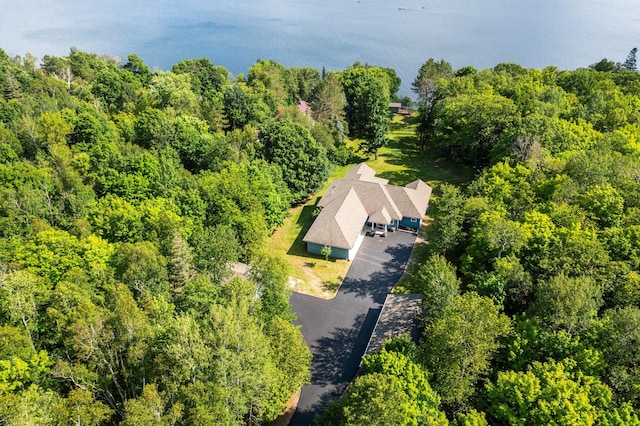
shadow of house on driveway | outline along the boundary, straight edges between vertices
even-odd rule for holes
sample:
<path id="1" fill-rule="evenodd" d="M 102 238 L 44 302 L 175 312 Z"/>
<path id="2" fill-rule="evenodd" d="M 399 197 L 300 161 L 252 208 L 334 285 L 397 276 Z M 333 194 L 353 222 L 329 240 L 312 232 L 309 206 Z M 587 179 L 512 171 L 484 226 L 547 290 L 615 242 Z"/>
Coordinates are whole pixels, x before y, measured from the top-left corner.
<path id="1" fill-rule="evenodd" d="M 338 398 L 358 371 L 360 361 L 374 328 L 386 296 L 391 290 L 402 274 L 410 255 L 416 236 L 408 233 L 396 232 L 389 233 L 387 237 L 367 237 L 363 243 L 346 276 L 335 299 L 325 300 L 297 293 L 291 296 L 292 307 L 298 316 L 297 323 L 302 326 L 302 333 L 313 355 L 311 370 L 311 383 L 303 388 L 296 412 L 289 425 L 298 426 L 312 425 L 317 414 L 321 413 L 328 403 Z"/>

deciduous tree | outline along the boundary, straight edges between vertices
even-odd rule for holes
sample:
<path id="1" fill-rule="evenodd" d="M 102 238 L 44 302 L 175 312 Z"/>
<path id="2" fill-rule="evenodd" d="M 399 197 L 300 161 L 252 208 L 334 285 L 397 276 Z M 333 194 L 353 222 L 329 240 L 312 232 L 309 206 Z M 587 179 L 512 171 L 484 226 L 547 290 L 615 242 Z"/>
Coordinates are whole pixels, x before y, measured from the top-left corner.
<path id="1" fill-rule="evenodd" d="M 479 296 L 472 291 L 457 297 L 444 309 L 441 317 L 432 322 L 425 328 L 422 346 L 427 367 L 433 374 L 432 386 L 441 396 L 444 403 L 454 409 L 466 406 L 469 398 L 473 393 L 476 382 L 489 373 L 491 360 L 500 346 L 499 339 L 507 334 L 511 328 L 509 318 L 499 312 L 498 308 L 490 299 Z"/>
<path id="2" fill-rule="evenodd" d="M 347 119 L 350 130 L 354 136 L 362 138 L 361 149 L 368 154 L 375 154 L 376 160 L 378 149 L 386 144 L 386 136 L 390 120 L 390 114 L 388 108 L 390 97 L 388 80 L 383 70 L 373 67 L 352 67 L 342 73 L 341 78 L 345 93 L 347 104 Z"/>
<path id="3" fill-rule="evenodd" d="M 571 334 L 579 333 L 587 327 L 592 319 L 596 317 L 598 310 L 602 304 L 602 290 L 600 285 L 593 279 L 589 277 L 568 277 L 564 275 L 558 275 L 538 285 L 536 289 L 536 308 L 546 323 L 555 331 L 562 329 Z"/>
<path id="4" fill-rule="evenodd" d="M 261 129 L 259 137 L 262 145 L 262 155 L 264 159 L 279 166 L 282 171 L 282 177 L 289 189 L 295 202 L 301 202 L 309 195 L 318 190 L 328 176 L 329 164 L 325 149 L 315 141 L 308 130 L 300 125 L 287 120 L 282 119 L 271 122 Z"/>

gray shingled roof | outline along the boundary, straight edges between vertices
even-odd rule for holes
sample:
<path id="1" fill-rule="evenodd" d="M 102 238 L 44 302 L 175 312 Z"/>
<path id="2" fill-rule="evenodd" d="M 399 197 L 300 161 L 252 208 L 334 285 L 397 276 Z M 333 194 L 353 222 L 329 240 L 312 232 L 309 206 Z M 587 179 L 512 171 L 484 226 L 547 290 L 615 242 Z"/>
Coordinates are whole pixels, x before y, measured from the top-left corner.
<path id="1" fill-rule="evenodd" d="M 401 219 L 402 215 L 392 198 L 387 189 L 388 185 L 383 185 L 379 183 L 357 180 L 345 180 L 344 179 L 334 181 L 318 204 L 325 207 L 337 200 L 340 202 L 344 197 L 346 193 L 352 189 L 356 192 L 359 198 L 369 215 L 385 207 L 389 215 L 394 219 Z"/>
<path id="2" fill-rule="evenodd" d="M 379 223 L 389 223 L 393 220 L 400 220 L 404 217 L 422 218 L 426 212 L 431 192 L 431 188 L 419 179 L 403 187 L 388 184 L 388 180 L 375 177 L 375 171 L 363 162 L 349 169 L 343 179 L 334 180 L 318 203 L 323 209 L 316 219 L 302 241 L 342 248 L 352 249 L 367 218 L 372 222 Z"/>
<path id="3" fill-rule="evenodd" d="M 426 212 L 431 192 L 431 188 L 419 179 L 403 187 L 387 185 L 387 189 L 397 205 L 399 210 L 403 216 L 415 218 L 422 218 Z"/>
<path id="4" fill-rule="evenodd" d="M 390 224 L 392 219 L 385 207 L 384 206 L 379 210 L 377 211 L 372 213 L 369 217 L 369 222 L 371 222 L 381 224 Z"/>
<path id="5" fill-rule="evenodd" d="M 344 179 L 349 179 L 358 180 L 358 175 L 371 176 L 375 176 L 375 171 L 364 162 L 359 164 L 348 169 L 345 175 Z"/>
<path id="6" fill-rule="evenodd" d="M 430 198 L 432 192 L 432 188 L 420 179 L 405 185 L 406 191 L 421 217 L 425 215 L 427 210 Z"/>
<path id="7" fill-rule="evenodd" d="M 384 185 L 388 185 L 388 180 L 381 178 L 375 176 L 375 171 L 365 163 L 359 163 L 359 164 L 350 168 L 347 172 L 343 180 L 355 180 L 373 182 L 378 183 Z"/>
<path id="8" fill-rule="evenodd" d="M 303 241 L 318 244 L 341 248 L 350 249 L 354 246 L 359 235 L 368 216 L 368 214 L 356 193 L 352 188 L 339 202 L 332 203 L 324 207 L 318 215 L 310 228 L 304 236 Z"/>

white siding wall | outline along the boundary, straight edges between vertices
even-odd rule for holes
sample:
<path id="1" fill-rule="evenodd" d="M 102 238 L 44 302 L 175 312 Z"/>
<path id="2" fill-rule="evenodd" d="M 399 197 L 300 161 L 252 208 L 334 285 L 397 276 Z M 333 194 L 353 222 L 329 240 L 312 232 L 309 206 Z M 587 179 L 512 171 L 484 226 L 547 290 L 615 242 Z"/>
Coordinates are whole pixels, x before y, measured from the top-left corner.
<path id="1" fill-rule="evenodd" d="M 356 241 L 354 246 L 349 252 L 348 256 L 348 260 L 353 260 L 355 257 L 364 239 L 364 235 L 361 233 Z"/>

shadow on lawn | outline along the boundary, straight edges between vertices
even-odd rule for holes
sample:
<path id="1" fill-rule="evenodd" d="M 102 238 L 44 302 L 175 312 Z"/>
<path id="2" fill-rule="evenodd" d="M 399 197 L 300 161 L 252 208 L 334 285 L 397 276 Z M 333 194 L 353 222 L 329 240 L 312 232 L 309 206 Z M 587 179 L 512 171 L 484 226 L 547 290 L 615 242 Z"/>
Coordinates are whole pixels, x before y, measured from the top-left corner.
<path id="1" fill-rule="evenodd" d="M 305 244 L 303 239 L 314 220 L 313 213 L 317 206 L 318 199 L 314 205 L 307 205 L 303 207 L 296 223 L 300 227 L 300 231 L 287 252 L 290 255 L 303 256 L 315 259 L 324 259 L 324 257 L 320 255 L 312 255 L 306 251 Z"/>
<path id="2" fill-rule="evenodd" d="M 338 276 L 336 281 L 330 282 L 325 282 L 323 283 L 323 287 L 325 291 L 331 293 L 335 293 L 340 287 L 342 283 L 344 277 Z"/>
<path id="3" fill-rule="evenodd" d="M 379 174 L 380 177 L 387 179 L 393 184 L 404 185 L 418 178 L 432 185 L 445 182 L 459 184 L 468 183 L 473 177 L 473 169 L 450 159 L 443 157 L 433 148 L 422 151 L 418 145 L 418 137 L 414 126 L 420 121 L 417 116 L 405 117 L 400 121 L 391 122 L 390 129 L 392 138 L 389 142 L 383 156 L 388 164 L 398 166 L 405 170 L 388 170 Z"/>

